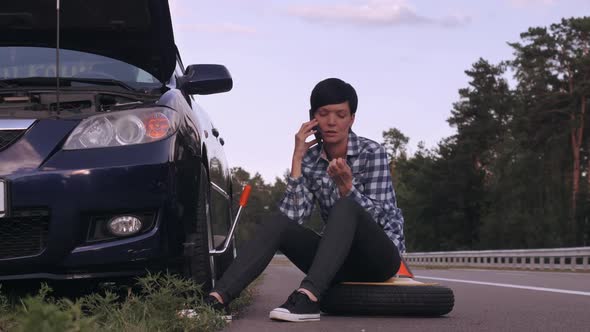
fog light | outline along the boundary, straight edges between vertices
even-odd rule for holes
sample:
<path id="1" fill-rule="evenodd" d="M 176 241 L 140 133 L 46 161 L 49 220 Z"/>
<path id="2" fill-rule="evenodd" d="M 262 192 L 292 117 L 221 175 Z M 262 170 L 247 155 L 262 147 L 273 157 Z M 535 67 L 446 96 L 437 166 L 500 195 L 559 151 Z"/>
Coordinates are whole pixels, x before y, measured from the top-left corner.
<path id="1" fill-rule="evenodd" d="M 113 235 L 118 236 L 127 236 L 135 234 L 139 232 L 142 227 L 142 223 L 140 219 L 136 217 L 132 216 L 117 216 L 119 217 L 112 218 L 107 224 L 108 229 Z"/>

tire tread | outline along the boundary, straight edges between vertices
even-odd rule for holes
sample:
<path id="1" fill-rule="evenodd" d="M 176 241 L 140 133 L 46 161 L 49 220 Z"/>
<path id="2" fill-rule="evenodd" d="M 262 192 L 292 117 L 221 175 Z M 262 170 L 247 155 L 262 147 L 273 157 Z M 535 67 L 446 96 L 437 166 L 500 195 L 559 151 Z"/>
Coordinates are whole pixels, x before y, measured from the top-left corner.
<path id="1" fill-rule="evenodd" d="M 321 310 L 326 313 L 335 314 L 382 315 L 409 315 L 438 316 L 447 314 L 454 308 L 454 295 L 451 289 L 443 286 L 392 286 L 370 285 L 346 285 L 341 284 L 331 287 L 321 301 Z"/>

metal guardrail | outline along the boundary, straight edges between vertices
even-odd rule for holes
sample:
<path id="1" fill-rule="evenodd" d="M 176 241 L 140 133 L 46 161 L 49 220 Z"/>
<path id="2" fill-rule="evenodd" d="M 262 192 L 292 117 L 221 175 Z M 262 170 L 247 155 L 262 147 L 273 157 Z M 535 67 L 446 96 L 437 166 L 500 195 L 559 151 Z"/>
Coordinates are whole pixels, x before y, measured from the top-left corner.
<path id="1" fill-rule="evenodd" d="M 495 250 L 473 251 L 431 252 L 404 253 L 404 257 L 410 266 L 457 267 L 500 268 L 538 270 L 558 270 L 581 271 L 590 271 L 590 247 L 578 247 L 574 248 L 537 249 L 519 250 Z"/>

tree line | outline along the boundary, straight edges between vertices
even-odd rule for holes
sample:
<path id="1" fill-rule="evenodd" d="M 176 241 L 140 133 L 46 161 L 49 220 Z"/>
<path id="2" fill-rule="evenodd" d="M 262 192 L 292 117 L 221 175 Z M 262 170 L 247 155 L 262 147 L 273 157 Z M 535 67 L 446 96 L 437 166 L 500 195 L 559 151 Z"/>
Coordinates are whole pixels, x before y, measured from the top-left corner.
<path id="1" fill-rule="evenodd" d="M 384 131 L 382 143 L 389 154 L 391 171 L 399 206 L 403 211 L 408 252 L 429 251 L 536 248 L 583 246 L 590 245 L 590 136 L 587 129 L 590 123 L 587 113 L 590 96 L 590 17 L 564 19 L 548 27 L 533 27 L 520 35 L 520 41 L 507 43 L 513 50 L 513 57 L 495 64 L 480 57 L 465 73 L 469 79 L 468 85 L 458 91 L 460 99 L 452 105 L 448 122 L 457 133 L 441 140 L 436 147 L 428 148 L 421 142 L 413 155 L 409 156 L 406 148 L 410 139 L 394 126 Z M 243 217 L 239 240 L 256 237 L 252 230 L 265 214 L 277 211 L 277 203 L 285 191 L 287 174 L 266 185 L 258 172 L 253 175 L 238 167 L 233 169 L 234 189 L 250 182 L 254 187 L 247 212 Z M 322 224 L 316 209 L 308 225 L 320 232 Z"/>

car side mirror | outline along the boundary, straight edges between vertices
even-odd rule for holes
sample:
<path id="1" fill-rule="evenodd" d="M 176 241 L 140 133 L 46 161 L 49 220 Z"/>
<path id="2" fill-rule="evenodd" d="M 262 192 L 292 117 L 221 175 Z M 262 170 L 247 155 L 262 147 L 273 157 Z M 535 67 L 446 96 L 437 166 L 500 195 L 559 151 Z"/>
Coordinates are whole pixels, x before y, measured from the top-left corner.
<path id="1" fill-rule="evenodd" d="M 180 78 L 179 88 L 189 94 L 195 94 L 204 95 L 227 92 L 231 90 L 233 86 L 233 81 L 229 72 L 225 66 L 213 64 L 199 64 L 195 65 L 190 65 L 186 68 L 185 75 Z"/>

